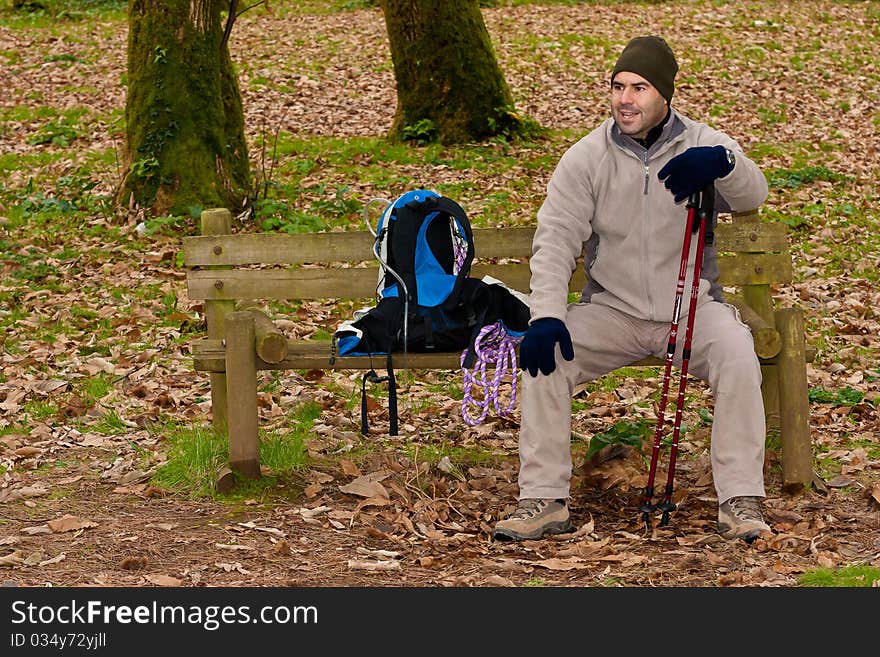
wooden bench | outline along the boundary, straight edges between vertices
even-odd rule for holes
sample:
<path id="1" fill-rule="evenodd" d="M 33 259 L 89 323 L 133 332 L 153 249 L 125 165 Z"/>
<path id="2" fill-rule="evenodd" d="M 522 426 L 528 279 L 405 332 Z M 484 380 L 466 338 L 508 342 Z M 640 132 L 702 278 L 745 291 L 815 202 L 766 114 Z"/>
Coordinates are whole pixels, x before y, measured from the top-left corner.
<path id="1" fill-rule="evenodd" d="M 228 436 L 230 467 L 244 477 L 254 478 L 260 475 L 257 396 L 257 371 L 272 369 L 371 369 L 368 357 L 337 357 L 332 360 L 329 340 L 289 341 L 262 311 L 241 305 L 244 300 L 275 300 L 339 298 L 373 300 L 377 281 L 377 265 L 371 250 L 373 239 L 368 231 L 297 234 L 267 233 L 231 233 L 231 214 L 225 209 L 210 209 L 201 214 L 201 236 L 183 238 L 188 298 L 204 301 L 207 335 L 193 344 L 194 369 L 210 373 L 213 426 Z M 756 211 L 737 214 L 719 223 L 716 232 L 722 285 L 736 289 L 736 296 L 727 295 L 752 330 L 763 373 L 763 393 L 768 430 L 778 430 L 781 439 L 783 486 L 794 489 L 812 481 L 813 471 L 806 364 L 809 352 L 805 344 L 803 313 L 797 308 L 774 308 L 773 286 L 793 280 L 786 224 L 761 222 Z M 474 229 L 476 253 L 471 275 L 478 278 L 488 274 L 521 291 L 528 292 L 530 274 L 528 264 L 534 227 Z M 408 368 L 458 370 L 459 352 L 454 353 L 408 354 Z M 570 289 L 579 292 L 585 283 L 582 266 L 573 274 Z M 633 365 L 663 365 L 661 360 L 649 358 Z M 395 357 L 395 368 L 403 364 Z"/>

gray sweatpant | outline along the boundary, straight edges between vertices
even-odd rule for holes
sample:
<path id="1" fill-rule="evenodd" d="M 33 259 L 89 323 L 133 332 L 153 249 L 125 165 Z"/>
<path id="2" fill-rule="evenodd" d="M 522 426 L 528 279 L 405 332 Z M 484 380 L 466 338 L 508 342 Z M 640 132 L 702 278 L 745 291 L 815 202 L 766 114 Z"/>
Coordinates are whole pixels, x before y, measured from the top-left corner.
<path id="1" fill-rule="evenodd" d="M 636 319 L 606 306 L 587 303 L 569 304 L 566 323 L 572 338 L 575 356 L 571 362 L 562 359 L 557 345 L 556 368 L 548 377 L 539 372 L 536 378 L 524 371 L 522 379 L 519 490 L 519 498 L 569 498 L 572 466 L 570 446 L 572 394 L 576 386 L 649 355 L 665 358 L 671 323 Z M 711 438 L 711 463 L 719 504 L 734 496 L 764 496 L 763 471 L 765 436 L 765 419 L 760 387 L 761 374 L 750 331 L 742 322 L 735 307 L 709 300 L 697 307 L 688 373 L 707 382 L 714 393 L 714 415 Z M 679 367 L 684 342 L 687 310 L 682 309 L 674 364 Z M 670 386 L 667 419 L 674 414 L 679 379 L 675 375 Z"/>

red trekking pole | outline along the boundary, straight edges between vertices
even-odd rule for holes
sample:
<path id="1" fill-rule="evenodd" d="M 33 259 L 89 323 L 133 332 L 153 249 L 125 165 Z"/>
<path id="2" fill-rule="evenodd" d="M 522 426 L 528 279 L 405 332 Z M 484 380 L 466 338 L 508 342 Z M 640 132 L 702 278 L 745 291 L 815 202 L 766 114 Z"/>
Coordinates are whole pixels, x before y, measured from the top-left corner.
<path id="1" fill-rule="evenodd" d="M 689 197 L 687 205 L 688 212 L 670 333 L 665 360 L 665 366 L 648 480 L 643 501 L 640 508 L 645 525 L 650 527 L 650 515 L 656 510 L 662 510 L 660 526 L 668 525 L 670 513 L 677 508 L 671 500 L 683 409 L 687 375 L 691 349 L 693 329 L 704 249 L 708 225 L 714 222 L 714 185 L 710 185 Z M 680 315 L 683 298 L 690 247 L 693 233 L 698 233 L 693 274 L 680 373 L 680 377 L 667 480 L 662 503 L 655 505 L 652 501 L 654 494 L 654 484 L 661 441 L 665 424 L 665 417 L 673 360 L 676 348 Z"/>

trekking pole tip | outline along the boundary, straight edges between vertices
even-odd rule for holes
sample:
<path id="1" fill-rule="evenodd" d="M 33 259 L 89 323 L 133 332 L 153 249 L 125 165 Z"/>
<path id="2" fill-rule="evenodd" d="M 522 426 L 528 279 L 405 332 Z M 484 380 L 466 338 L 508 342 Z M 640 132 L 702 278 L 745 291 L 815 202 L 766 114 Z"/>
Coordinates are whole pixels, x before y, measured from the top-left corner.
<path id="1" fill-rule="evenodd" d="M 661 526 L 666 526 L 669 524 L 670 514 L 677 509 L 677 505 L 670 500 L 666 500 L 658 506 L 658 509 L 662 511 L 661 520 L 659 524 Z"/>

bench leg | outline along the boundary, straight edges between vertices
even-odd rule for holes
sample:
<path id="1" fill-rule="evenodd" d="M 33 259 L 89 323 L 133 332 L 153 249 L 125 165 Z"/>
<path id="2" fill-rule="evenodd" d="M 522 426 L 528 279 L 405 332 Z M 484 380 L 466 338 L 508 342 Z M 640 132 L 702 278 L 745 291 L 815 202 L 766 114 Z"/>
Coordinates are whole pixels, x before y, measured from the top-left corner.
<path id="1" fill-rule="evenodd" d="M 219 435 L 226 436 L 228 428 L 227 397 L 227 382 L 225 373 L 210 373 L 210 380 L 212 425 L 215 431 Z"/>
<path id="2" fill-rule="evenodd" d="M 781 350 L 778 356 L 778 368 L 783 480 L 783 486 L 788 489 L 799 488 L 810 483 L 813 478 L 813 460 L 809 418 L 809 394 L 807 382 L 803 315 L 801 310 L 794 308 L 784 308 L 776 311 L 776 325 L 782 340 Z"/>
<path id="3" fill-rule="evenodd" d="M 774 363 L 761 365 L 762 383 L 761 389 L 765 413 L 766 427 L 768 432 L 780 432 L 780 428 L 779 371 L 778 364 Z"/>
<path id="4" fill-rule="evenodd" d="M 230 467 L 243 477 L 253 479 L 260 477 L 257 396 L 256 371 L 256 358 L 254 338 L 254 319 L 251 313 L 246 311 L 229 313 L 225 319 L 226 351 L 226 377 L 228 408 L 228 442 Z"/>

